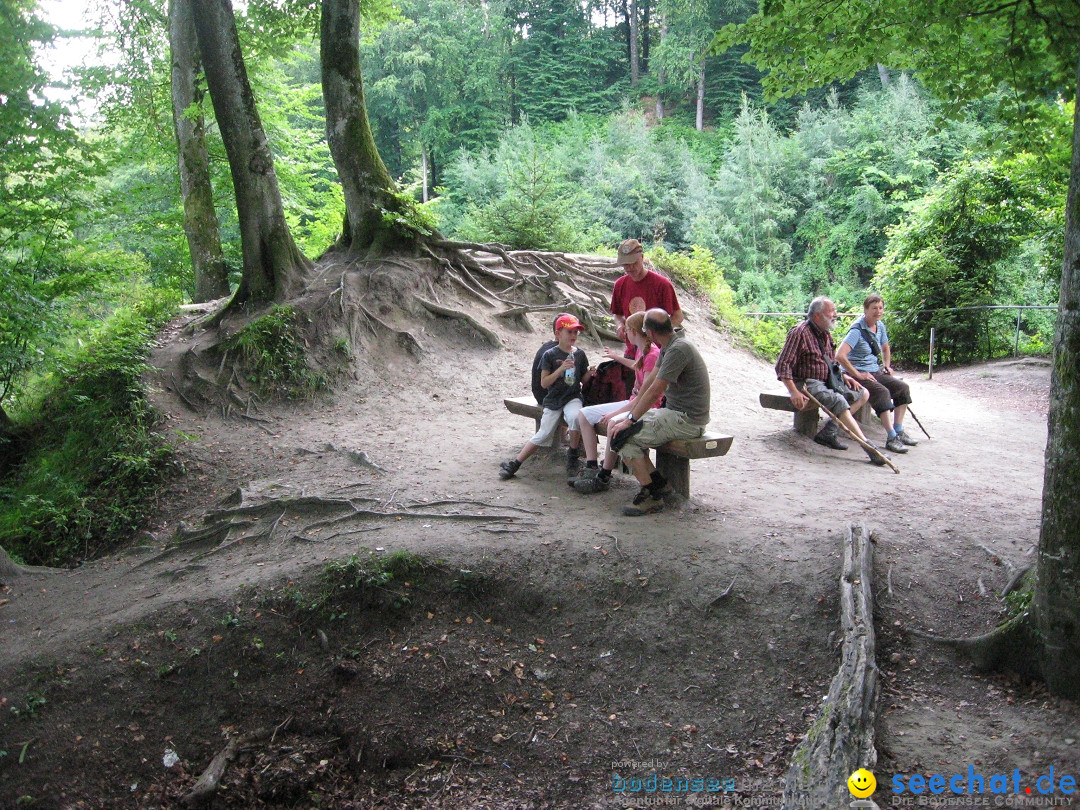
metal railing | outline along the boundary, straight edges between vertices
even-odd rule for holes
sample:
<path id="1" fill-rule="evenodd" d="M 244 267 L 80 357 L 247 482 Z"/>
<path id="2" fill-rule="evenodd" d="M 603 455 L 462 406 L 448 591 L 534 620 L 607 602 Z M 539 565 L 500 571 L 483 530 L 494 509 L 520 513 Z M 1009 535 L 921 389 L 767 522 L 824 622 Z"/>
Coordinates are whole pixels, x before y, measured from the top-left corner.
<path id="1" fill-rule="evenodd" d="M 1058 310 L 1058 305 L 976 305 L 978 306 L 955 307 L 915 310 L 898 310 L 891 313 L 904 315 L 987 310 L 1017 310 L 1016 326 L 1014 340 L 1013 357 L 1018 356 L 1019 342 L 1021 331 L 1021 321 L 1024 310 Z M 746 312 L 742 314 L 750 317 L 806 317 L 806 312 Z M 929 358 L 929 375 L 932 379 L 935 341 L 935 328 L 931 327 L 930 331 Z M 837 313 L 837 318 L 854 318 L 860 316 L 862 312 Z"/>

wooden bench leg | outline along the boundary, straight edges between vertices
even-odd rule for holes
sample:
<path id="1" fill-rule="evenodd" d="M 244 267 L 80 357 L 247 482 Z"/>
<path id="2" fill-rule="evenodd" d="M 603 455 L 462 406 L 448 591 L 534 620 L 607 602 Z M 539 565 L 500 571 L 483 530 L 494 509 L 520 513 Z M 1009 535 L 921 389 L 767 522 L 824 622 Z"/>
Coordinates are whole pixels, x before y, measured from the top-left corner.
<path id="1" fill-rule="evenodd" d="M 813 408 L 794 412 L 794 429 L 799 433 L 810 438 L 814 437 L 818 431 L 819 413 L 818 408 Z"/>
<path id="2" fill-rule="evenodd" d="M 690 462 L 688 458 L 673 455 L 656 450 L 656 469 L 666 479 L 673 490 L 685 498 L 689 498 Z"/>

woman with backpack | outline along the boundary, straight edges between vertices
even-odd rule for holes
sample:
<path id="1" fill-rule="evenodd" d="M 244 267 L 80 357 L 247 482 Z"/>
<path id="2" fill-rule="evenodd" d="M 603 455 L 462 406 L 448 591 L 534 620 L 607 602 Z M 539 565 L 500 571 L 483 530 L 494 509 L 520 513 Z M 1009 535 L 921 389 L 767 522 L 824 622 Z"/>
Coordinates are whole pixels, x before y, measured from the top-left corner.
<path id="1" fill-rule="evenodd" d="M 869 402 L 888 434 L 885 448 L 894 453 L 906 453 L 909 446 L 915 446 L 919 442 L 904 430 L 903 423 L 909 405 L 912 401 L 908 384 L 895 375 L 891 363 L 891 348 L 883 319 L 884 305 L 882 296 L 872 292 L 864 299 L 864 314 L 852 323 L 846 336 L 837 349 L 836 358 L 851 376 L 869 390 Z"/>

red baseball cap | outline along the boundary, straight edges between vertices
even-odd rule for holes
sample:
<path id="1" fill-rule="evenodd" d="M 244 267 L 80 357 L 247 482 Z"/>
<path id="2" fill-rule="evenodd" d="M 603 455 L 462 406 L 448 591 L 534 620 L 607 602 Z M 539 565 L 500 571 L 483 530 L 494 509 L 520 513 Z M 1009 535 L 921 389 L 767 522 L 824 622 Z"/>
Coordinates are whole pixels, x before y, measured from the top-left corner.
<path id="1" fill-rule="evenodd" d="M 555 323 L 555 331 L 566 328 L 573 329 L 584 332 L 585 328 L 573 315 L 563 315 L 558 317 Z"/>

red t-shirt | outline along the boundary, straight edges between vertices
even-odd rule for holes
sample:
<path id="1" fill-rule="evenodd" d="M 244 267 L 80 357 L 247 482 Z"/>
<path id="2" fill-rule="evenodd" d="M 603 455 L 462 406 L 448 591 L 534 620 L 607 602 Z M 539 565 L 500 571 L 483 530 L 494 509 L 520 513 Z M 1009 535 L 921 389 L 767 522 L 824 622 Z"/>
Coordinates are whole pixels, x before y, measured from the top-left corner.
<path id="1" fill-rule="evenodd" d="M 671 314 L 681 309 L 672 284 L 667 278 L 653 271 L 647 271 L 645 277 L 639 282 L 635 282 L 630 276 L 625 274 L 615 281 L 610 308 L 611 313 L 625 318 L 636 312 L 659 307 Z"/>

